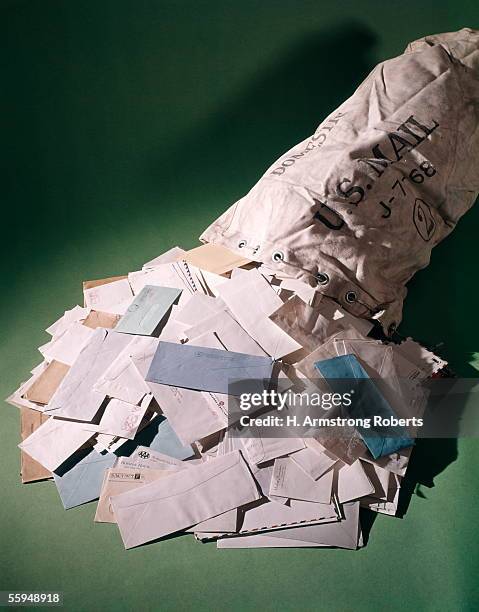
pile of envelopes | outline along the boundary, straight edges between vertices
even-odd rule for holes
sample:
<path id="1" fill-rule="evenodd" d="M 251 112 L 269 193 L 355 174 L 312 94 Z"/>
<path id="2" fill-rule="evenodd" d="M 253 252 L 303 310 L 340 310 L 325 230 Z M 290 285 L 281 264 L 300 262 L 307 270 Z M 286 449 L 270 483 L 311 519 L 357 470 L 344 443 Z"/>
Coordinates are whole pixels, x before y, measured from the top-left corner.
<path id="1" fill-rule="evenodd" d="M 209 244 L 187 251 L 176 247 L 127 275 L 83 283 L 84 305 L 68 310 L 46 330 L 51 339 L 39 349 L 43 360 L 7 401 L 21 410 L 21 474 L 23 483 L 51 478 L 66 509 L 97 500 L 95 522 L 117 524 L 126 549 L 183 531 L 192 534 L 200 541 L 216 540 L 218 548 L 265 547 L 337 547 L 356 549 L 364 543 L 358 514 L 361 507 L 392 516 L 396 513 L 400 488 L 412 449 L 411 445 L 375 457 L 362 438 L 355 433 L 348 439 L 262 437 L 261 433 L 247 438 L 233 436 L 228 425 L 228 374 L 234 366 L 239 376 L 267 379 L 278 365 L 286 381 L 318 376 L 318 364 L 347 354 L 378 376 L 394 376 L 419 381 L 436 374 L 446 363 L 409 338 L 398 345 L 368 338 L 372 323 L 352 316 L 304 282 L 279 276 L 264 265 L 255 264 L 222 247 Z M 407 407 L 412 415 L 420 406 Z"/>

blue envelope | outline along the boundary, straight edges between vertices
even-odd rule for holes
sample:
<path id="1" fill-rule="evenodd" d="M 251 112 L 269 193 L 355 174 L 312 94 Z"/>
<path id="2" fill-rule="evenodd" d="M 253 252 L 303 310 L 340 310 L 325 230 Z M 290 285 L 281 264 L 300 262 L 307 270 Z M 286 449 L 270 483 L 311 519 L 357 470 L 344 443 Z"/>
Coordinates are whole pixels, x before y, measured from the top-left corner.
<path id="1" fill-rule="evenodd" d="M 189 458 L 195 455 L 193 448 L 189 445 L 184 446 L 180 441 L 168 422 L 165 417 L 158 415 L 143 429 L 136 435 L 134 439 L 124 444 L 118 449 L 117 454 L 123 456 L 130 456 L 138 446 L 145 446 L 169 456 L 181 460 Z"/>
<path id="2" fill-rule="evenodd" d="M 271 379 L 274 362 L 271 358 L 185 344 L 179 344 L 160 341 L 146 377 L 146 381 L 208 392 L 236 395 L 244 392 L 243 386 L 248 386 L 248 392 L 262 392 L 265 387 L 263 381 Z M 244 385 L 238 384 L 237 390 L 233 391 L 232 385 L 240 381 L 247 381 Z"/>
<path id="3" fill-rule="evenodd" d="M 82 453 L 82 458 L 71 467 L 65 464 L 61 467 L 62 471 L 58 473 L 53 473 L 54 481 L 65 509 L 69 509 L 81 505 L 99 498 L 105 470 L 112 467 L 117 457 L 113 454 L 108 453 L 104 454 L 97 453 L 94 449 L 86 454 Z M 70 463 L 73 463 L 73 457 Z"/>
<path id="4" fill-rule="evenodd" d="M 153 334 L 168 311 L 177 300 L 183 290 L 174 288 L 158 286 L 146 285 L 135 298 L 128 308 L 126 312 L 115 327 L 115 331 L 125 333 L 141 335 L 151 335 Z"/>
<path id="5" fill-rule="evenodd" d="M 180 441 L 168 422 L 165 418 L 158 426 L 158 431 L 157 433 L 149 445 L 149 448 L 156 451 L 180 460 L 183 460 L 191 457 L 195 455 L 193 448 L 189 445 L 184 446 Z"/>
<path id="6" fill-rule="evenodd" d="M 348 416 L 355 418 L 372 418 L 376 415 L 385 418 L 396 416 L 391 407 L 358 360 L 355 355 L 348 354 L 316 362 L 315 367 L 328 382 L 333 391 L 340 393 L 351 390 L 345 388 L 345 380 L 352 379 L 365 382 L 356 385 L 352 406 L 348 410 Z M 414 444 L 414 439 L 410 437 L 406 429 L 401 426 L 394 426 L 368 429 L 357 426 L 357 430 L 374 459 L 390 454 Z"/>

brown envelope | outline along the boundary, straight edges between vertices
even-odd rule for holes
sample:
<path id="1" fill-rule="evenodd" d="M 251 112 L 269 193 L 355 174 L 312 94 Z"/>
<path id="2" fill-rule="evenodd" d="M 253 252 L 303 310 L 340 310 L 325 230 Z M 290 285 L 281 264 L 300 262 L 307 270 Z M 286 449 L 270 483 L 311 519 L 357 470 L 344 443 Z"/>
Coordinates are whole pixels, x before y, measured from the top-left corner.
<path id="1" fill-rule="evenodd" d="M 47 404 L 62 381 L 69 369 L 69 366 L 56 360 L 52 360 L 42 373 L 22 396 L 26 399 L 41 404 Z"/>
<path id="2" fill-rule="evenodd" d="M 128 278 L 129 277 L 125 275 L 120 276 L 116 276 L 102 279 L 83 281 L 83 290 L 89 289 L 106 284 L 120 280 Z"/>
<path id="3" fill-rule="evenodd" d="M 251 263 L 251 260 L 240 256 L 221 245 L 209 243 L 200 246 L 186 252 L 186 253 L 180 257 L 188 263 L 207 271 L 218 274 L 225 274 L 235 268 Z"/>
<path id="4" fill-rule="evenodd" d="M 113 329 L 116 325 L 121 317 L 121 315 L 92 310 L 84 321 L 83 325 L 93 329 L 100 327 L 109 329 Z"/>
<path id="5" fill-rule="evenodd" d="M 22 483 L 28 483 L 49 478 L 53 475 L 40 464 L 21 450 L 21 477 Z M 21 407 L 21 439 L 23 441 L 45 422 L 49 417 L 38 411 Z"/>

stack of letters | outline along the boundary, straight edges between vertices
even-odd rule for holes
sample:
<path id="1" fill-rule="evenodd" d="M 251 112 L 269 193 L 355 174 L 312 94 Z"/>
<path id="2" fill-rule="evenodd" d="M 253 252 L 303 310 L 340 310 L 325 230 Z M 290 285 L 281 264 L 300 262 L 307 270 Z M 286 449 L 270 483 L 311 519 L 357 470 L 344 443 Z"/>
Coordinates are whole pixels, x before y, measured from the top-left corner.
<path id="1" fill-rule="evenodd" d="M 369 337 L 373 323 L 353 316 L 305 282 L 280 276 L 265 265 L 256 264 L 218 245 L 206 244 L 188 252 L 176 247 L 127 275 L 83 283 L 84 306 L 74 306 L 48 328 L 49 341 L 39 348 L 43 360 L 7 401 L 20 409 L 22 426 L 21 473 L 23 483 L 51 479 L 66 510 L 97 499 L 95 522 L 117 524 L 126 549 L 181 532 L 191 533 L 199 541 L 216 540 L 218 548 L 265 547 L 337 547 L 355 549 L 363 545 L 359 508 L 394 516 L 397 511 L 399 493 L 412 448 L 412 439 L 384 446 L 353 427 L 347 437 L 327 437 L 317 428 L 315 435 L 264 436 L 260 424 L 248 429 L 250 435 L 241 435 L 228 410 L 240 400 L 231 391 L 230 380 L 271 381 L 291 393 L 303 380 L 328 379 L 337 367 L 347 379 L 349 370 L 384 379 L 419 381 L 433 376 L 446 364 L 409 338 L 397 345 Z M 407 416 L 418 416 L 421 402 L 409 402 L 406 407 Z M 252 414 L 241 406 L 239 414 Z"/>

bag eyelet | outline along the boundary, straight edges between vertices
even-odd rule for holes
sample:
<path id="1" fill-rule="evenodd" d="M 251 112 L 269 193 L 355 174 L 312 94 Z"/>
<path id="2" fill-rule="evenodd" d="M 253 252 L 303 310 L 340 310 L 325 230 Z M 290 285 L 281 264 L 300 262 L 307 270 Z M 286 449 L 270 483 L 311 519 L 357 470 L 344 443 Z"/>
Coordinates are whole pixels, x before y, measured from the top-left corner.
<path id="1" fill-rule="evenodd" d="M 346 302 L 351 303 L 352 303 L 356 302 L 357 298 L 357 296 L 355 292 L 353 291 L 348 291 L 347 293 L 346 291 L 345 298 Z"/>
<path id="2" fill-rule="evenodd" d="M 316 279 L 318 284 L 323 285 L 325 285 L 329 283 L 330 279 L 329 275 L 325 273 L 321 272 L 320 272 L 316 274 Z"/>
<path id="3" fill-rule="evenodd" d="M 272 259 L 275 263 L 276 262 L 284 261 L 284 253 L 281 251 L 274 251 L 272 255 Z"/>
<path id="4" fill-rule="evenodd" d="M 247 241 L 245 240 L 240 240 L 237 246 L 241 249 L 242 248 L 246 247 L 247 243 Z"/>

